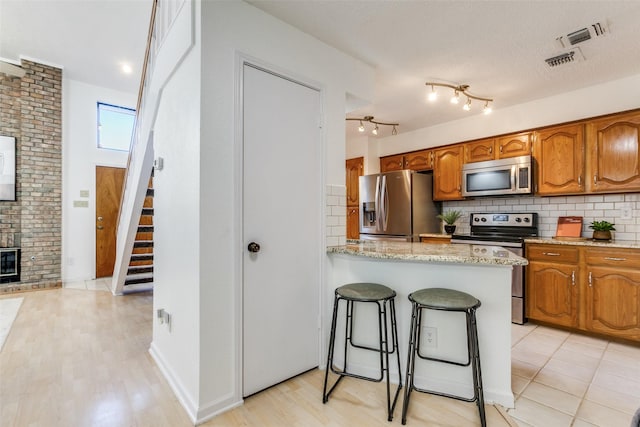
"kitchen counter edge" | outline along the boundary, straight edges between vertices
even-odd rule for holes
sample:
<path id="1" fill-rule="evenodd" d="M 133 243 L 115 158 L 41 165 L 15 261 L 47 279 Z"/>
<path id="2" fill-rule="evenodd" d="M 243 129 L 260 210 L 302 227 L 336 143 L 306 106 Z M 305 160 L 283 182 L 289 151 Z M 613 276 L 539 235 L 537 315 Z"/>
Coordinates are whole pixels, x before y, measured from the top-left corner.
<path id="1" fill-rule="evenodd" d="M 330 254 L 344 254 L 362 257 L 391 260 L 398 260 L 426 262 L 484 265 L 504 265 L 508 266 L 521 265 L 527 265 L 528 261 L 499 246 L 476 246 L 469 244 L 436 244 L 413 242 L 367 241 L 350 241 L 345 245 L 327 247 L 326 252 Z M 474 247 L 482 251 L 474 253 Z"/>
<path id="2" fill-rule="evenodd" d="M 529 238 L 525 239 L 525 244 L 551 244 L 558 245 L 581 246 L 585 246 L 607 248 L 617 248 L 640 249 L 640 242 L 636 241 L 608 241 L 610 242 L 595 241 L 591 239 L 584 239 L 568 240 L 549 238 L 539 238 Z"/>

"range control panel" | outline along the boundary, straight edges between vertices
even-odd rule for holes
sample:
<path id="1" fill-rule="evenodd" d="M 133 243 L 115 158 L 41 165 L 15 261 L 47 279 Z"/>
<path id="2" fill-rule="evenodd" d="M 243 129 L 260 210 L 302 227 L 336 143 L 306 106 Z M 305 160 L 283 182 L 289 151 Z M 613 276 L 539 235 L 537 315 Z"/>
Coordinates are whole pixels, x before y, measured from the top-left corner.
<path id="1" fill-rule="evenodd" d="M 520 226 L 525 227 L 536 227 L 536 213 L 472 213 L 470 216 L 470 221 L 472 226 L 487 226 L 498 227 L 503 226 L 516 227 Z"/>

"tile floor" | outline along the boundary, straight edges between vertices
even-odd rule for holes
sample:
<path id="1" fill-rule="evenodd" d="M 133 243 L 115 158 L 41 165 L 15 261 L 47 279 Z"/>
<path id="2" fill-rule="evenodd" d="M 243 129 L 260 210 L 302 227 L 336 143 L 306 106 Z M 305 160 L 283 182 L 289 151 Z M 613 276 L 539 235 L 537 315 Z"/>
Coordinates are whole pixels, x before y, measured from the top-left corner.
<path id="1" fill-rule="evenodd" d="M 110 292 L 111 280 L 113 279 L 110 277 L 101 278 L 92 280 L 88 280 L 72 282 L 65 282 L 63 285 L 64 288 L 79 289 L 93 290 L 100 291 L 106 291 Z"/>
<path id="2" fill-rule="evenodd" d="M 512 325 L 512 387 L 516 400 L 516 408 L 508 410 L 508 414 L 522 427 L 628 427 L 635 411 L 640 407 L 640 346 L 623 344 L 532 324 L 522 325 Z M 112 278 L 64 283 L 65 288 L 108 291 Z"/>
<path id="3" fill-rule="evenodd" d="M 508 411 L 520 427 L 563 427 L 567 426 L 582 427 L 594 426 L 605 427 L 628 427 L 635 411 L 640 407 L 640 346 L 627 345 L 546 327 L 529 324 L 523 326 L 512 325 L 512 387 L 516 400 L 516 408 Z"/>

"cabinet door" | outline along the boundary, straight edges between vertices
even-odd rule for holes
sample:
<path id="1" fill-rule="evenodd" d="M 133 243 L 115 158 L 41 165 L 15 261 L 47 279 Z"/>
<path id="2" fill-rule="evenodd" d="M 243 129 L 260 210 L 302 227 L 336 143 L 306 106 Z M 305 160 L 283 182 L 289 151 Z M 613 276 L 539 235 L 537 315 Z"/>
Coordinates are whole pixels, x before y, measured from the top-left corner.
<path id="1" fill-rule="evenodd" d="M 589 122 L 587 130 L 587 145 L 589 149 L 591 192 L 613 192 L 636 191 L 640 190 L 640 113 L 632 113 Z"/>
<path id="2" fill-rule="evenodd" d="M 578 270 L 577 265 L 541 262 L 533 261 L 527 266 L 527 316 L 532 319 L 570 327 L 577 327 L 578 323 L 577 296 Z"/>
<path id="3" fill-rule="evenodd" d="M 380 157 L 380 172 L 386 172 L 400 170 L 404 169 L 404 157 L 403 153 L 398 155 Z"/>
<path id="4" fill-rule="evenodd" d="M 496 144 L 498 152 L 497 154 L 497 158 L 505 158 L 514 157 L 531 154 L 532 140 L 533 135 L 532 132 L 524 132 L 526 133 L 521 133 L 498 138 L 496 140 Z"/>
<path id="5" fill-rule="evenodd" d="M 588 266 L 586 294 L 586 330 L 640 341 L 640 271 L 614 268 Z"/>
<path id="6" fill-rule="evenodd" d="M 534 158 L 537 163 L 537 189 L 536 194 L 541 195 L 570 194 L 585 192 L 584 179 L 585 174 L 584 157 L 584 124 L 571 125 L 546 129 L 536 133 L 534 144 Z"/>
<path id="7" fill-rule="evenodd" d="M 459 200 L 463 199 L 461 191 L 461 170 L 463 162 L 463 148 L 460 144 L 440 149 L 434 151 L 434 183 L 433 196 L 434 200 Z"/>
<path id="8" fill-rule="evenodd" d="M 425 170 L 432 170 L 434 161 L 432 150 L 423 150 L 416 152 L 408 153 L 404 155 L 404 168 L 418 171 Z"/>
<path id="9" fill-rule="evenodd" d="M 466 143 L 464 147 L 465 157 L 465 163 L 469 163 L 481 161 L 494 160 L 495 158 L 495 147 L 494 149 L 495 141 L 493 138 L 484 140 Z"/>
<path id="10" fill-rule="evenodd" d="M 347 224 L 346 239 L 359 239 L 359 207 L 355 207 L 351 206 L 352 207 L 347 207 Z"/>
<path id="11" fill-rule="evenodd" d="M 358 158 L 355 158 L 346 160 L 346 194 L 347 200 L 346 202 L 347 206 L 358 206 L 359 202 L 359 177 L 363 175 L 363 168 L 364 160 L 362 156 Z"/>

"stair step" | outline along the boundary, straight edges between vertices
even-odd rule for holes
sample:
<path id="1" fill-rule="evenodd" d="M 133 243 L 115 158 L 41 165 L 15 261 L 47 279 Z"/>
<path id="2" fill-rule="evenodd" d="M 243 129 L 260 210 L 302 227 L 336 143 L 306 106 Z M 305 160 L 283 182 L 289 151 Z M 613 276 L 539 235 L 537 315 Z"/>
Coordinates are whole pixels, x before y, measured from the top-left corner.
<path id="1" fill-rule="evenodd" d="M 153 273 L 153 266 L 152 264 L 150 265 L 139 265 L 129 266 L 127 271 L 127 275 L 139 274 L 144 273 Z"/>
<path id="2" fill-rule="evenodd" d="M 147 196 L 153 197 L 154 195 L 154 189 L 152 188 L 148 188 L 146 193 L 146 197 Z"/>
<path id="3" fill-rule="evenodd" d="M 153 208 L 143 208 L 142 211 L 141 215 L 148 215 L 153 216 Z"/>
<path id="4" fill-rule="evenodd" d="M 153 273 L 143 273 L 141 274 L 135 274 L 127 275 L 125 279 L 125 285 L 144 283 L 148 283 L 153 282 Z"/>
<path id="5" fill-rule="evenodd" d="M 151 232 L 149 233 L 153 233 L 154 229 L 154 226 L 152 225 L 139 225 L 137 231 L 138 233 L 142 233 L 142 232 L 146 233 Z"/>
<path id="6" fill-rule="evenodd" d="M 147 253 L 137 254 L 135 253 L 131 255 L 131 261 L 153 261 L 153 253 Z"/>
<path id="7" fill-rule="evenodd" d="M 154 242 L 151 240 L 148 240 L 144 241 L 134 241 L 134 248 L 147 248 L 152 247 L 154 246 Z"/>

